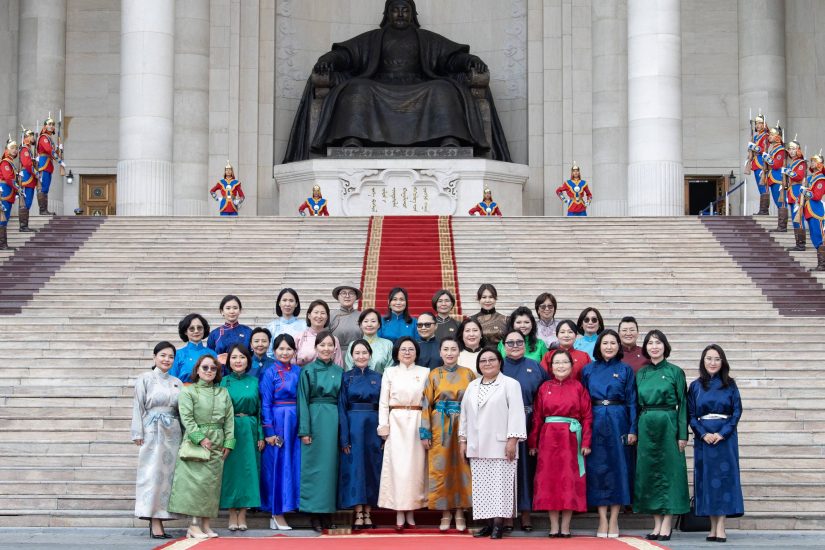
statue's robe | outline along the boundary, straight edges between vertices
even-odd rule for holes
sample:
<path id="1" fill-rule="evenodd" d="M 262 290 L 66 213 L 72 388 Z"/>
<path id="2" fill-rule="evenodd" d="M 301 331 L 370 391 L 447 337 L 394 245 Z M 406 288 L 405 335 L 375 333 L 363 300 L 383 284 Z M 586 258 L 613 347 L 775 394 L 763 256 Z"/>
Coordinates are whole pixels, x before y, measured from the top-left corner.
<path id="1" fill-rule="evenodd" d="M 331 52 L 322 57 L 347 70 L 334 71 L 331 76 L 331 89 L 322 106 L 317 131 L 309 144 L 309 125 L 313 88 L 311 82 L 307 83 L 292 129 L 284 163 L 309 158 L 310 151 L 323 152 L 327 147 L 338 145 L 349 136 L 359 138 L 368 145 L 390 145 L 394 146 L 437 145 L 444 137 L 454 137 L 463 145 L 474 147 L 475 154 L 482 155 L 492 148 L 492 158 L 510 162 L 509 150 L 488 87 L 485 92 L 491 107 L 493 143 L 489 144 L 485 134 L 481 114 L 467 84 L 466 63 L 470 46 L 455 43 L 437 34 L 413 27 L 401 32 L 386 27 L 368 32 L 341 43 L 334 44 Z"/>

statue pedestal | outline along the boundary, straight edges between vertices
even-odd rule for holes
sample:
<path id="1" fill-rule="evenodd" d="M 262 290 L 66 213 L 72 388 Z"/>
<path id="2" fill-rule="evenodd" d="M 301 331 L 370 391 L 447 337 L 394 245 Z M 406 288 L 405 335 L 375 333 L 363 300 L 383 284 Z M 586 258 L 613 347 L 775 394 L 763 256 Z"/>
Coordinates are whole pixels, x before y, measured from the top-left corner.
<path id="1" fill-rule="evenodd" d="M 529 166 L 480 158 L 460 159 L 376 159 L 361 158 L 357 159 L 314 159 L 275 166 L 273 171 L 278 191 L 280 216 L 298 215 L 298 207 L 311 195 L 313 186 L 317 184 L 328 202 L 330 216 L 413 215 L 451 215 L 466 216 L 471 208 L 483 199 L 483 189 L 488 186 L 505 216 L 522 215 L 522 190 L 529 176 Z"/>

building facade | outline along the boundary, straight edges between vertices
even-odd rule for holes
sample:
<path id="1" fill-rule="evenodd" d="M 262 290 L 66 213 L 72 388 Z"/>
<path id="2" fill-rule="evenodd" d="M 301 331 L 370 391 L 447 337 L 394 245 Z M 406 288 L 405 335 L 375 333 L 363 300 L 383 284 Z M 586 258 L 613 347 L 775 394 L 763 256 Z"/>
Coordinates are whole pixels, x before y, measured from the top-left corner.
<path id="1" fill-rule="evenodd" d="M 751 113 L 762 111 L 773 125 L 777 120 L 812 153 L 825 145 L 825 98 L 825 3 L 817 0 L 417 0 L 421 26 L 466 44 L 490 66 L 493 91 L 514 161 L 530 167 L 530 179 L 523 192 L 526 215 L 558 215 L 563 210 L 554 192 L 575 159 L 595 193 L 590 215 L 679 215 L 696 208 L 687 181 L 718 179 L 732 172 L 741 181 Z M 241 215 L 279 215 L 273 166 L 281 161 L 299 99 L 313 63 L 332 44 L 378 26 L 384 0 L 38 0 L 1 0 L 0 9 L 0 131 L 16 132 L 62 110 L 66 163 L 75 176 L 73 185 L 56 185 L 50 196 L 51 208 L 66 214 L 101 195 L 89 182 L 111 182 L 107 199 L 120 215 L 206 215 L 218 212 L 207 190 L 220 178 L 227 160 L 233 162 L 247 198 Z M 756 203 L 755 187 L 751 183 L 747 201 Z M 736 194 L 732 211 L 741 212 Z"/>

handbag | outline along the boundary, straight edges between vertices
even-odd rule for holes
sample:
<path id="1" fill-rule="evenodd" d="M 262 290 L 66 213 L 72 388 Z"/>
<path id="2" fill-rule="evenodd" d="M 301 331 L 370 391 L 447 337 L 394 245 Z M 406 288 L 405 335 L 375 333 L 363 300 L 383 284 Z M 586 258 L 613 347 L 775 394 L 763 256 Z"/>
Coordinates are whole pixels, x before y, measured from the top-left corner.
<path id="1" fill-rule="evenodd" d="M 178 457 L 182 460 L 186 461 L 203 462 L 209 461 L 211 451 L 199 445 L 194 443 L 187 437 L 182 443 L 179 449 Z"/>
<path id="2" fill-rule="evenodd" d="M 690 511 L 680 515 L 677 528 L 683 532 L 705 532 L 710 531 L 711 524 L 709 516 L 696 516 L 695 511 L 695 499 L 693 496 L 690 500 Z"/>

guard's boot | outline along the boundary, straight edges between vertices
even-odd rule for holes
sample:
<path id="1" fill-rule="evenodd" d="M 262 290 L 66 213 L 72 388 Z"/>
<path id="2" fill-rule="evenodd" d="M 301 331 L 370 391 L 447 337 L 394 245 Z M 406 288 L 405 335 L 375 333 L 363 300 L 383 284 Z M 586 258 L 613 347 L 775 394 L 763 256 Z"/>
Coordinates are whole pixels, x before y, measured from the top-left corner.
<path id="1" fill-rule="evenodd" d="M 825 271 L 825 245 L 821 245 L 817 250 L 817 257 L 818 263 L 816 267 L 810 271 Z"/>
<path id="2" fill-rule="evenodd" d="M 29 209 L 21 206 L 18 213 L 19 217 L 19 232 L 34 232 L 34 230 L 29 228 Z"/>
<path id="3" fill-rule="evenodd" d="M 778 224 L 776 228 L 769 232 L 787 232 L 787 229 L 789 217 L 789 209 L 786 207 L 778 207 Z"/>
<path id="4" fill-rule="evenodd" d="M 758 212 L 754 215 L 762 216 L 760 215 L 769 215 L 770 197 L 770 193 L 764 193 L 760 195 L 759 208 Z"/>
<path id="5" fill-rule="evenodd" d="M 42 192 L 37 192 L 37 198 L 39 209 L 39 215 L 54 215 L 54 213 L 48 211 L 48 195 Z"/>
<path id="6" fill-rule="evenodd" d="M 795 246 L 793 247 L 786 248 L 786 251 L 804 251 L 806 248 L 806 231 L 803 227 L 794 229 L 795 242 Z"/>
<path id="7" fill-rule="evenodd" d="M 5 250 L 9 249 L 7 239 L 7 226 L 0 226 L 0 250 Z"/>

